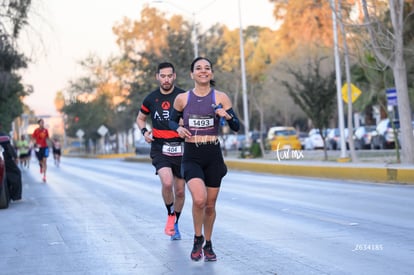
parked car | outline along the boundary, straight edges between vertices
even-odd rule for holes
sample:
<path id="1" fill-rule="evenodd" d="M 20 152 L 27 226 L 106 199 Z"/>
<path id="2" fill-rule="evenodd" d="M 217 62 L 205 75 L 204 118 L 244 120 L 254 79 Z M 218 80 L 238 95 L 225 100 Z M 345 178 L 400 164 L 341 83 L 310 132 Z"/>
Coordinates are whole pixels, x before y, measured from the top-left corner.
<path id="1" fill-rule="evenodd" d="M 242 150 L 244 146 L 245 147 L 248 148 L 250 147 L 250 143 L 248 144 L 246 144 L 246 136 L 243 134 L 237 134 L 236 137 L 235 146 L 237 150 Z"/>
<path id="2" fill-rule="evenodd" d="M 322 138 L 320 134 L 319 129 L 314 128 L 309 131 L 308 138 L 305 139 L 305 150 L 323 149 L 324 147 L 323 139 Z"/>
<path id="3" fill-rule="evenodd" d="M 394 131 L 392 125 L 392 120 L 391 122 L 388 118 L 380 121 L 377 125 L 375 131 L 371 131 L 371 149 L 379 149 L 394 148 L 395 144 L 395 138 Z M 394 125 L 396 129 L 398 136 L 400 126 L 398 120 L 394 120 Z"/>
<path id="4" fill-rule="evenodd" d="M 260 142 L 261 140 L 265 141 L 267 137 L 267 133 L 265 132 L 260 133 L 260 131 L 250 131 L 249 135 L 251 140 L 251 142 L 256 141 L 256 142 Z"/>
<path id="5" fill-rule="evenodd" d="M 298 137 L 300 141 L 301 145 L 302 148 L 300 149 L 305 149 L 305 141 L 307 137 L 308 139 L 309 135 L 307 132 L 299 132 Z"/>
<path id="6" fill-rule="evenodd" d="M 250 131 L 249 134 L 249 139 L 247 143 L 246 142 L 245 134 L 226 134 L 219 137 L 219 138 L 221 145 L 221 147 L 224 151 L 224 149 L 228 151 L 235 150 L 242 150 L 244 146 L 246 150 L 247 149 L 250 148 L 252 143 L 254 142 L 258 142 L 262 139 L 265 141 L 267 133 L 261 133 L 258 131 Z"/>
<path id="7" fill-rule="evenodd" d="M 341 149 L 340 130 L 339 128 L 331 128 L 333 129 L 328 129 L 328 132 L 326 140 L 327 144 L 327 149 L 330 150 L 339 150 Z M 348 149 L 349 148 L 348 133 L 348 128 L 345 128 L 344 131 L 346 148 Z"/>
<path id="8" fill-rule="evenodd" d="M 237 149 L 237 135 L 235 134 L 227 134 L 220 137 L 219 138 L 221 146 L 221 148 L 226 150 L 228 151 Z"/>
<path id="9" fill-rule="evenodd" d="M 356 128 L 353 136 L 355 149 L 357 150 L 366 149 L 370 149 L 371 147 L 372 132 L 376 130 L 376 126 L 374 125 L 363 125 L 365 126 L 360 126 Z"/>
<path id="10" fill-rule="evenodd" d="M 238 150 L 242 150 L 243 147 L 245 142 L 245 135 L 241 134 L 227 134 L 220 137 L 219 138 L 221 146 L 222 149 L 225 150 L 229 151 Z"/>
<path id="11" fill-rule="evenodd" d="M 1 145 L 0 147 L 0 209 L 3 209 L 8 208 L 10 200 L 10 196 L 8 191 L 8 187 L 7 183 L 5 165 L 5 160 L 3 154 L 3 149 Z"/>
<path id="12" fill-rule="evenodd" d="M 279 149 L 291 149 L 298 150 L 302 149 L 302 146 L 299 139 L 295 128 L 291 127 L 281 126 L 277 126 L 279 127 L 272 127 L 268 130 L 267 139 L 268 142 L 272 151 Z"/>
<path id="13" fill-rule="evenodd" d="M 149 154 L 151 149 L 151 144 L 146 142 L 144 137 L 141 137 L 141 138 L 135 141 L 135 152 L 137 155 L 140 154 Z"/>
<path id="14" fill-rule="evenodd" d="M 0 196 L 0 208 L 7 208 L 10 200 L 16 201 L 22 199 L 22 182 L 21 171 L 17 165 L 17 153 L 11 143 L 10 137 L 4 133 L 0 133 L 1 160 L 2 164 L 0 168 L 1 177 Z"/>

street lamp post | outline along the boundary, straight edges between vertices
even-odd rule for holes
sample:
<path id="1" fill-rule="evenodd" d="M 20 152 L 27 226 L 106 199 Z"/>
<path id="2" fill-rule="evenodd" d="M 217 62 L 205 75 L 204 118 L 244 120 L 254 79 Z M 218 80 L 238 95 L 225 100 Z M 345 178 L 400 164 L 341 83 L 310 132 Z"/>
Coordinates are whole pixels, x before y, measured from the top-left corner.
<path id="1" fill-rule="evenodd" d="M 242 85 L 243 105 L 243 109 L 245 126 L 244 130 L 246 143 L 248 143 L 249 139 L 249 119 L 248 108 L 247 89 L 246 78 L 245 65 L 244 46 L 243 31 L 242 24 L 241 7 L 240 0 L 238 0 L 239 14 L 239 30 L 240 48 L 240 52 L 241 74 Z"/>
<path id="2" fill-rule="evenodd" d="M 330 1 L 332 12 L 333 28 L 334 50 L 335 61 L 336 75 L 337 97 L 339 127 L 341 139 L 340 140 L 341 144 L 341 148 L 340 159 L 346 159 L 347 157 L 346 150 L 344 124 L 344 114 L 342 101 L 341 88 L 342 84 L 341 79 L 341 74 L 340 61 L 338 44 L 337 23 L 336 8 L 335 1 L 331 0 Z"/>
<path id="3" fill-rule="evenodd" d="M 198 36 L 196 22 L 196 14 L 194 11 L 192 14 L 193 19 L 192 20 L 192 30 L 193 38 L 194 54 L 194 58 L 197 58 L 198 56 Z"/>

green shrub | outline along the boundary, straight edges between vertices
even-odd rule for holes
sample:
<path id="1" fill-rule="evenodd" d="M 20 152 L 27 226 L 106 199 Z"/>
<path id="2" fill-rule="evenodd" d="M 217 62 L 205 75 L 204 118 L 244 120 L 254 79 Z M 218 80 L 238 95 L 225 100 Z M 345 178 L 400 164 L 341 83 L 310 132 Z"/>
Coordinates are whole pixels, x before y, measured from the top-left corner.
<path id="1" fill-rule="evenodd" d="M 255 158 L 262 157 L 262 152 L 260 146 L 261 145 L 257 142 L 253 142 L 253 143 L 250 148 L 250 153 L 251 157 Z"/>

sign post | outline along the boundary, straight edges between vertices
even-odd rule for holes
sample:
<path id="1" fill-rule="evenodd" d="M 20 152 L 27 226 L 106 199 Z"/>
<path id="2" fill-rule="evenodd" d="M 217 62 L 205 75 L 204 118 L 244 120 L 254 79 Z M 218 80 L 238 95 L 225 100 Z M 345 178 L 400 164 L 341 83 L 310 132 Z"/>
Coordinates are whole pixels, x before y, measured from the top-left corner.
<path id="1" fill-rule="evenodd" d="M 387 105 L 390 106 L 397 106 L 397 92 L 395 88 L 388 88 L 387 90 L 386 88 Z"/>
<path id="2" fill-rule="evenodd" d="M 78 129 L 76 133 L 76 135 L 79 139 L 80 146 L 79 149 L 80 154 L 82 151 L 82 139 L 85 133 L 84 132 L 82 129 Z"/>
<path id="3" fill-rule="evenodd" d="M 355 101 L 361 94 L 362 93 L 360 89 L 351 83 L 351 102 L 354 103 Z M 348 87 L 347 83 L 345 83 L 342 88 L 342 97 L 345 102 L 348 103 L 349 100 L 348 95 Z"/>
<path id="4" fill-rule="evenodd" d="M 98 133 L 101 137 L 101 143 L 102 153 L 105 153 L 105 145 L 104 138 L 105 136 L 108 132 L 108 128 L 103 125 L 101 125 L 98 129 L 97 131 Z"/>
<path id="5" fill-rule="evenodd" d="M 399 164 L 400 160 L 400 156 L 399 147 L 400 147 L 398 135 L 398 130 L 397 132 L 395 123 L 401 123 L 399 122 L 398 101 L 397 92 L 396 88 L 387 88 L 386 90 L 387 106 L 389 114 L 389 118 L 392 124 L 393 131 L 395 139 L 395 148 L 397 157 L 397 161 Z"/>

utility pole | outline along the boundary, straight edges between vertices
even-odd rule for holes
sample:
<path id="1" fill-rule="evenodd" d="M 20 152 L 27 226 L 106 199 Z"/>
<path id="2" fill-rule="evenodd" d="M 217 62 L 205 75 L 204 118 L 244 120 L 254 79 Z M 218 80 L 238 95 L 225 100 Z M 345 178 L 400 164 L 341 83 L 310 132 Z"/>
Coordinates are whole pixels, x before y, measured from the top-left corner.
<path id="1" fill-rule="evenodd" d="M 241 74 L 242 86 L 243 104 L 244 122 L 245 126 L 244 130 L 245 134 L 245 141 L 248 145 L 249 139 L 249 122 L 248 105 L 246 77 L 245 66 L 244 44 L 243 33 L 242 23 L 241 8 L 240 0 L 238 0 L 239 14 L 239 30 L 240 48 L 240 52 Z"/>

